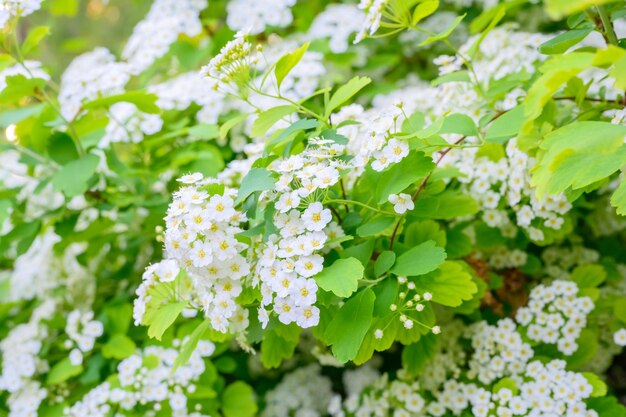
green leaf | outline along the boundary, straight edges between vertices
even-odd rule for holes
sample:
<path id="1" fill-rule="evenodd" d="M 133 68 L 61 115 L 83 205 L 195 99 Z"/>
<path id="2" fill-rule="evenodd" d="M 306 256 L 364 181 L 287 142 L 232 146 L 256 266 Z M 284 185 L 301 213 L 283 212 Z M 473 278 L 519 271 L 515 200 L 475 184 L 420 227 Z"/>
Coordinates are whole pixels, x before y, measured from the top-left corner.
<path id="1" fill-rule="evenodd" d="M 112 358 L 120 360 L 126 358 L 130 356 L 135 352 L 136 346 L 132 339 L 127 336 L 123 334 L 116 334 L 112 336 L 102 348 L 102 354 L 104 358 Z"/>
<path id="2" fill-rule="evenodd" d="M 83 104 L 83 108 L 87 110 L 101 108 L 108 108 L 112 105 L 119 102 L 125 102 L 134 104 L 141 112 L 152 114 L 157 114 L 161 112 L 160 108 L 155 104 L 158 98 L 157 95 L 140 90 L 135 91 L 130 91 L 125 93 L 101 98 Z"/>
<path id="3" fill-rule="evenodd" d="M 70 136 L 66 133 L 62 132 L 54 132 L 49 139 L 46 147 L 50 158 L 59 164 L 64 165 L 73 160 L 78 159 L 79 155 L 74 143 Z"/>
<path id="4" fill-rule="evenodd" d="M 268 130 L 284 117 L 296 112 L 296 107 L 290 105 L 273 107 L 259 114 L 253 123 L 251 130 L 251 136 L 256 137 L 263 136 Z"/>
<path id="5" fill-rule="evenodd" d="M 617 214 L 624 216 L 626 215 L 626 181 L 621 181 L 619 185 L 611 197 L 610 200 L 611 205 L 616 208 Z"/>
<path id="6" fill-rule="evenodd" d="M 623 141 L 626 136 L 626 126 L 619 125 L 598 121 L 582 121 L 566 125 L 546 135 L 540 146 L 544 151 L 532 172 L 531 185 L 537 187 L 537 195 L 541 198 L 548 194 L 558 194 L 569 188 L 576 189 L 584 187 L 611 175 L 626 163 L 626 148 Z"/>
<path id="7" fill-rule="evenodd" d="M 274 71 L 276 77 L 277 85 L 279 91 L 283 80 L 288 74 L 299 62 L 302 58 L 306 52 L 308 48 L 310 43 L 308 42 L 303 45 L 295 50 L 284 55 L 277 61 Z"/>
<path id="8" fill-rule="evenodd" d="M 347 301 L 339 310 L 332 319 L 328 325 L 324 334 L 324 337 L 327 343 L 332 346 L 332 351 L 337 359 L 343 363 L 355 358 L 366 334 L 372 322 L 375 297 L 374 292 L 368 288 L 358 293 Z"/>
<path id="9" fill-rule="evenodd" d="M 396 221 L 396 217 L 382 216 L 376 216 L 374 217 L 358 227 L 356 232 L 358 236 L 362 237 L 366 237 L 383 235 L 390 236 L 393 230 L 393 227 Z"/>
<path id="10" fill-rule="evenodd" d="M 209 320 L 203 320 L 194 330 L 188 337 L 182 346 L 173 366 L 174 370 L 188 362 L 196 347 L 198 343 L 208 328 L 210 324 Z"/>
<path id="11" fill-rule="evenodd" d="M 46 103 L 33 104 L 35 105 L 24 106 L 16 109 L 3 111 L 0 115 L 0 127 L 5 128 L 12 124 L 17 123 L 32 116 L 36 116 L 40 114 L 46 107 Z"/>
<path id="12" fill-rule="evenodd" d="M 243 179 L 238 192 L 238 196 L 235 203 L 238 204 L 246 199 L 250 195 L 255 192 L 267 190 L 272 188 L 276 181 L 271 175 L 270 171 L 264 168 L 252 168 Z"/>
<path id="13" fill-rule="evenodd" d="M 432 301 L 445 306 L 454 307 L 460 306 L 463 302 L 471 299 L 478 289 L 469 272 L 465 270 L 460 262 L 456 261 L 445 261 L 437 270 L 413 280 L 416 286 L 416 291 L 421 293 L 429 291 L 432 295 Z"/>
<path id="14" fill-rule="evenodd" d="M 265 368 L 271 369 L 279 367 L 284 359 L 292 357 L 296 346 L 299 340 L 301 329 L 295 325 L 285 326 L 278 325 L 274 328 L 269 328 L 265 333 L 261 342 L 261 362 Z"/>
<path id="15" fill-rule="evenodd" d="M 73 365 L 68 356 L 59 362 L 54 365 L 49 372 L 46 377 L 46 385 L 53 385 L 58 384 L 67 380 L 82 373 L 83 369 L 83 365 Z"/>
<path id="16" fill-rule="evenodd" d="M 21 54 L 26 55 L 31 51 L 39 44 L 42 39 L 50 33 L 50 28 L 46 26 L 39 26 L 29 31 L 29 32 L 21 47 Z"/>
<path id="17" fill-rule="evenodd" d="M 418 24 L 422 20 L 426 17 L 430 16 L 436 11 L 439 6 L 439 0 L 424 0 L 416 6 L 413 12 L 411 21 L 411 25 L 414 26 Z"/>
<path id="18" fill-rule="evenodd" d="M 231 129 L 235 126 L 241 123 L 247 119 L 249 115 L 244 113 L 240 115 L 230 118 L 220 126 L 219 131 L 219 137 L 221 140 L 225 139 Z"/>
<path id="19" fill-rule="evenodd" d="M 429 240 L 406 251 L 397 258 L 395 265 L 390 271 L 399 276 L 416 276 L 426 274 L 436 269 L 443 263 L 446 258 L 445 249 L 435 246 L 435 241 Z"/>
<path id="20" fill-rule="evenodd" d="M 380 178 L 377 182 L 376 193 L 375 193 L 378 204 L 384 204 L 388 199 L 389 195 L 393 194 L 397 194 L 403 191 L 408 187 L 427 175 L 434 169 L 435 165 L 431 158 L 420 152 L 412 152 L 398 163 L 391 166 L 380 174 Z"/>
<path id="21" fill-rule="evenodd" d="M 402 128 L 402 132 L 407 133 L 413 133 L 422 130 L 425 124 L 425 115 L 421 112 L 415 112 L 410 116 L 403 121 Z"/>
<path id="22" fill-rule="evenodd" d="M 187 305 L 187 302 L 178 302 L 176 303 L 171 303 L 161 306 L 154 315 L 148 329 L 148 336 L 160 340 L 163 334 L 174 322 Z"/>
<path id="23" fill-rule="evenodd" d="M 465 136 L 478 136 L 478 130 L 473 120 L 469 116 L 462 114 L 456 113 L 450 115 L 445 118 L 442 126 L 438 134 L 449 133 L 456 133 L 461 134 Z"/>
<path id="24" fill-rule="evenodd" d="M 374 272 L 376 277 L 378 277 L 389 271 L 394 264 L 396 259 L 396 254 L 392 251 L 384 251 L 379 254 L 374 265 Z"/>
<path id="25" fill-rule="evenodd" d="M 339 297 L 346 298 L 358 289 L 358 280 L 363 278 L 364 267 L 356 258 L 350 257 L 343 259 L 338 259 L 330 266 L 324 268 L 321 272 L 314 276 L 318 286 L 326 291 L 332 292 Z"/>
<path id="26" fill-rule="evenodd" d="M 563 55 L 558 55 L 552 58 L 542 65 L 540 69 L 543 75 L 536 80 L 531 87 L 523 103 L 524 107 L 524 115 L 528 123 L 540 116 L 545 105 L 560 88 L 569 80 L 577 75 L 578 73 L 592 65 L 594 58 L 594 54 L 586 52 L 574 52 Z"/>
<path id="27" fill-rule="evenodd" d="M 446 74 L 438 77 L 431 81 L 431 85 L 436 86 L 446 83 L 451 82 L 471 82 L 470 75 L 469 77 L 469 72 L 465 70 L 460 70 L 462 71 L 457 71 Z"/>
<path id="28" fill-rule="evenodd" d="M 621 90 L 626 89 L 626 57 L 623 57 L 616 62 L 615 61 L 614 67 L 610 70 L 609 75 L 615 78 L 614 88 Z"/>
<path id="29" fill-rule="evenodd" d="M 337 89 L 337 90 L 331 97 L 325 111 L 325 120 L 329 117 L 336 108 L 338 108 L 371 82 L 371 79 L 367 77 L 357 77 L 359 76 L 353 78 L 346 84 Z"/>
<path id="30" fill-rule="evenodd" d="M 241 381 L 237 381 L 227 386 L 222 395 L 222 404 L 221 408 L 222 412 L 225 417 L 251 417 L 255 416 L 258 410 L 254 390 L 247 384 Z"/>
<path id="31" fill-rule="evenodd" d="M 577 284 L 580 289 L 597 287 L 605 281 L 607 276 L 606 270 L 602 266 L 595 264 L 587 264 L 576 267 L 569 278 Z"/>
<path id="32" fill-rule="evenodd" d="M 39 78 L 28 78 L 23 75 L 19 74 L 6 77 L 6 87 L 0 93 L 0 102 L 6 103 L 7 102 L 14 102 L 26 97 L 36 95 L 36 91 L 42 91 L 46 84 L 46 80 Z"/>
<path id="33" fill-rule="evenodd" d="M 593 373 L 589 372 L 583 372 L 582 375 L 593 388 L 592 392 L 590 395 L 591 398 L 596 397 L 602 397 L 606 396 L 608 391 L 607 386 L 598 376 Z"/>
<path id="34" fill-rule="evenodd" d="M 205 124 L 201 123 L 190 127 L 188 131 L 189 135 L 195 138 L 207 140 L 214 139 L 219 137 L 219 128 L 214 124 Z"/>
<path id="35" fill-rule="evenodd" d="M 403 368 L 407 370 L 412 375 L 416 376 L 422 371 L 424 367 L 434 356 L 437 351 L 438 343 L 438 337 L 432 333 L 428 333 L 420 338 L 416 343 L 410 344 L 404 347 L 401 355 Z"/>
<path id="36" fill-rule="evenodd" d="M 492 122 L 487 131 L 485 139 L 487 143 L 493 143 L 502 144 L 512 137 L 517 136 L 522 126 L 524 119 L 524 107 L 520 105 L 506 112 Z"/>
<path id="37" fill-rule="evenodd" d="M 565 53 L 570 48 L 578 43 L 594 30 L 591 28 L 584 28 L 582 29 L 574 29 L 560 34 L 539 46 L 539 52 L 549 55 Z"/>
<path id="38" fill-rule="evenodd" d="M 79 0 L 49 0 L 46 2 L 50 10 L 53 15 L 75 16 L 78 10 Z"/>
<path id="39" fill-rule="evenodd" d="M 268 153 L 275 147 L 283 145 L 291 139 L 291 135 L 298 132 L 310 129 L 316 128 L 319 126 L 319 122 L 314 119 L 302 119 L 297 121 L 285 129 L 277 136 L 268 142 L 266 146 L 266 153 Z"/>
<path id="40" fill-rule="evenodd" d="M 598 412 L 599 417 L 626 417 L 626 408 L 623 404 L 619 403 L 615 397 L 611 396 L 612 397 L 601 397 L 591 398 L 586 401 L 589 409 L 592 409 Z"/>
<path id="41" fill-rule="evenodd" d="M 88 188 L 88 182 L 95 173 L 100 160 L 98 156 L 92 154 L 84 155 L 81 159 L 71 161 L 62 167 L 54 176 L 52 180 L 52 184 L 55 189 L 62 192 L 68 197 L 73 197 L 84 193 Z"/>
<path id="42" fill-rule="evenodd" d="M 615 2 L 617 0 L 545 0 L 545 7 L 548 14 L 553 20 L 559 19 L 565 16 L 581 12 L 589 8 L 607 3 Z"/>
<path id="43" fill-rule="evenodd" d="M 423 46 L 428 45 L 434 42 L 448 38 L 449 36 L 460 23 L 465 18 L 466 14 L 457 17 L 449 27 L 445 30 L 439 33 L 428 38 L 419 44 L 419 46 Z"/>

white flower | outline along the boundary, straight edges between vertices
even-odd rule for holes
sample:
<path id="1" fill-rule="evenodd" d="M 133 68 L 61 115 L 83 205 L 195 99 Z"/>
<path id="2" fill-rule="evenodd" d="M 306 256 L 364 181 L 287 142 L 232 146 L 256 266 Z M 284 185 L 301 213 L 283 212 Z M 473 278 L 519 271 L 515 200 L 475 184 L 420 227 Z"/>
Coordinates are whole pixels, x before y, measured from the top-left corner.
<path id="1" fill-rule="evenodd" d="M 320 231 L 330 222 L 332 217 L 330 209 L 324 209 L 322 204 L 319 202 L 314 202 L 309 205 L 302 215 L 302 220 L 307 230 L 312 231 Z"/>
<path id="2" fill-rule="evenodd" d="M 303 328 L 307 328 L 315 326 L 319 324 L 319 309 L 314 306 L 298 307 L 296 311 L 296 316 L 295 320 L 298 325 Z"/>
<path id="3" fill-rule="evenodd" d="M 393 194 L 388 195 L 388 201 L 394 205 L 394 211 L 399 214 L 402 214 L 409 210 L 412 210 L 414 207 L 414 203 L 410 195 L 402 193 L 398 194 L 399 195 Z"/>
<path id="4" fill-rule="evenodd" d="M 626 328 L 622 328 L 615 332 L 614 335 L 613 339 L 615 343 L 619 346 L 626 346 Z"/>
<path id="5" fill-rule="evenodd" d="M 186 174 L 176 180 L 184 184 L 193 184 L 198 182 L 203 179 L 203 175 L 201 173 L 195 172 L 197 173 Z"/>
<path id="6" fill-rule="evenodd" d="M 83 357 L 82 352 L 78 349 L 74 349 L 73 348 L 69 355 L 69 359 L 72 365 L 77 366 L 81 365 L 83 361 Z"/>

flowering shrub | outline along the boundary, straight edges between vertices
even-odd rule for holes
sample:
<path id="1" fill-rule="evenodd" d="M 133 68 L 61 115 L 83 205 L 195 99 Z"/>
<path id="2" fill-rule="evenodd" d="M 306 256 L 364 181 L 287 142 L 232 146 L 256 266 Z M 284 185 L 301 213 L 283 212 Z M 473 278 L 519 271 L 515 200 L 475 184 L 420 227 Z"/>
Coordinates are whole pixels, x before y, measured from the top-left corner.
<path id="1" fill-rule="evenodd" d="M 0 416 L 309 417 L 488 417 L 625 417 L 622 349 L 626 344 L 626 187 L 622 171 L 626 163 L 626 2 L 600 0 L 487 1 L 427 0 L 298 1 L 294 0 L 153 0 L 122 45 L 80 44 L 67 67 L 57 68 L 43 49 L 53 48 L 60 15 L 75 15 L 84 2 L 65 0 L 1 1 L 0 124 L 4 132 L 0 145 Z M 84 1 L 88 13 L 124 12 L 131 2 Z M 44 15 L 52 27 L 34 26 Z"/>

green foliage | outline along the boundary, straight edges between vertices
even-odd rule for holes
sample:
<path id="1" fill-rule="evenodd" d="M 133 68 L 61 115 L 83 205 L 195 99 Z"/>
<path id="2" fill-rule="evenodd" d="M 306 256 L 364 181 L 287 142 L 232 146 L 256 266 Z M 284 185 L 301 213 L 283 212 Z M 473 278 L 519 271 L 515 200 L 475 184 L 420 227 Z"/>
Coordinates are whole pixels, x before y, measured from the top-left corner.
<path id="1" fill-rule="evenodd" d="M 332 351 L 339 362 L 346 362 L 355 358 L 366 334 L 370 327 L 373 315 L 375 296 L 371 289 L 366 289 L 359 292 L 347 301 L 336 313 L 328 325 L 324 334 L 324 338 L 327 343 L 332 346 Z"/>
<path id="2" fill-rule="evenodd" d="M 362 278 L 364 269 L 361 263 L 356 258 L 350 257 L 343 259 L 338 259 L 331 265 L 325 268 L 318 274 L 315 277 L 318 286 L 326 291 L 329 291 L 340 297 L 344 298 L 348 297 L 358 289 L 358 280 Z"/>
<path id="3" fill-rule="evenodd" d="M 436 246 L 435 241 L 429 240 L 414 247 L 399 255 L 391 272 L 397 275 L 408 276 L 417 276 L 426 274 L 438 268 L 443 263 L 446 258 L 446 254 L 443 248 Z"/>

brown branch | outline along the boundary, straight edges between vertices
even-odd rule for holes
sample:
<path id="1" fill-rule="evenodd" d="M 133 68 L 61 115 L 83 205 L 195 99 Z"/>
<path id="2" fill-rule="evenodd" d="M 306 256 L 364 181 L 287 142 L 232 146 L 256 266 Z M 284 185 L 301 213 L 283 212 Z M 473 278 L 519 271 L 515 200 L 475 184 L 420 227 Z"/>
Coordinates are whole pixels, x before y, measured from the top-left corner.
<path id="1" fill-rule="evenodd" d="M 435 163 L 435 167 L 422 181 L 412 196 L 412 200 L 414 203 L 421 193 L 425 188 L 434 170 L 442 161 L 445 156 L 453 149 L 453 147 L 459 144 L 465 140 L 468 136 L 464 136 L 459 139 L 452 144 L 454 145 L 444 149 L 440 154 L 436 162 Z M 398 220 L 395 225 L 394 229 L 390 238 L 389 250 L 393 250 L 393 245 L 395 240 L 402 220 L 404 216 L 403 214 Z M 488 123 L 493 122 L 508 111 L 499 111 Z"/>

